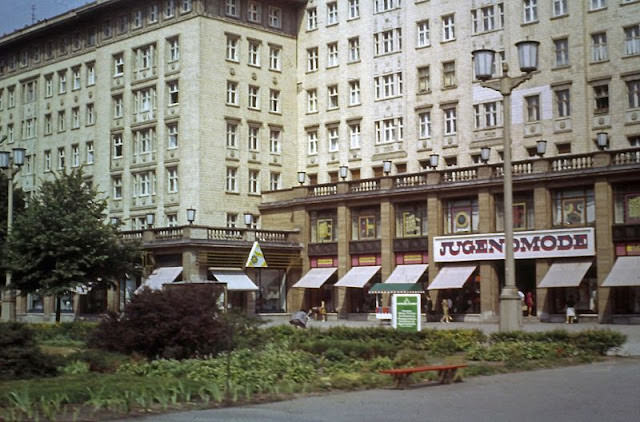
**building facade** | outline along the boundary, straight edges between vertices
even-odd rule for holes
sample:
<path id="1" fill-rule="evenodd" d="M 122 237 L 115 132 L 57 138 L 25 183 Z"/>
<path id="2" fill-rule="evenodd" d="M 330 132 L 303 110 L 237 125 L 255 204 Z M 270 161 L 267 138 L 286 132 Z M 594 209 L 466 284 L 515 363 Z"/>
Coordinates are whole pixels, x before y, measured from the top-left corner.
<path id="1" fill-rule="evenodd" d="M 211 268 L 240 268 L 254 238 L 261 241 L 281 274 L 269 275 L 272 306 L 267 307 L 259 270 L 250 275 L 258 290 L 238 301 L 257 312 L 286 311 L 327 303 L 332 311 L 343 314 L 374 311 L 376 296 L 366 293 L 373 284 L 386 281 L 400 265 L 415 266 L 412 281 L 427 287 L 454 265 L 465 277 L 460 287 L 432 291 L 457 299 L 456 312 L 491 321 L 497 315 L 502 269 L 500 258 L 445 261 L 435 255 L 434 241 L 470 241 L 502 230 L 501 164 L 505 113 L 509 112 L 514 168 L 514 228 L 543 236 L 563 236 L 558 230 L 584 229 L 593 241 L 584 254 L 570 258 L 561 250 L 554 256 L 517 258 L 517 287 L 535 293 L 537 316 L 547 320 L 560 313 L 568 300 L 577 301 L 579 310 L 603 318 L 640 314 L 640 291 L 631 285 L 607 288 L 605 282 L 619 256 L 639 254 L 640 100 L 640 0 L 405 1 L 397 0 L 280 1 L 224 0 L 151 0 L 143 1 L 101 0 L 0 38 L 0 133 L 8 137 L 5 145 L 26 147 L 28 161 L 17 177 L 27 192 L 57 172 L 79 167 L 109 198 L 109 217 L 121 221 L 127 236 L 144 238 L 149 272 L 158 267 L 181 267 L 184 282 L 212 279 Z M 481 86 L 474 76 L 471 51 L 484 47 L 498 51 L 495 76 L 519 74 L 514 42 L 526 39 L 540 41 L 539 67 L 531 79 L 512 93 L 511 110 L 504 110 L 501 95 Z M 583 275 L 566 286 L 546 273 L 567 258 Z M 293 287 L 310 269 L 335 268 L 318 287 Z M 126 285 L 120 292 L 104 292 L 96 309 L 124 307 Z M 51 307 L 53 302 L 33 305 L 31 297 L 19 299 L 18 314 Z M 594 141 L 598 132 L 607 132 L 607 151 L 600 151 Z M 196 230 L 187 225 L 187 209 L 197 210 Z M 536 158 L 536 143 L 547 140 L 545 157 Z M 488 163 L 481 162 L 480 149 L 491 147 Z M 304 172 L 304 186 L 296 187 L 296 172 Z M 438 154 L 438 167 L 430 168 L 430 156 Z M 244 229 L 244 213 L 252 216 Z"/>

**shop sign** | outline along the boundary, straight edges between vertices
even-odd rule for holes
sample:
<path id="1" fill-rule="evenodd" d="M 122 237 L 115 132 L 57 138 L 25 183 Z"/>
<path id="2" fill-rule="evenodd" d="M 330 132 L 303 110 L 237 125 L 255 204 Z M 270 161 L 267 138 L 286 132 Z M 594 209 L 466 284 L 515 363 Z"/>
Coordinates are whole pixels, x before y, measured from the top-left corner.
<path id="1" fill-rule="evenodd" d="M 567 229 L 518 232 L 514 233 L 513 249 L 515 259 L 558 258 L 589 256 L 595 255 L 595 241 L 593 228 L 578 228 L 576 229 Z M 499 260 L 504 259 L 504 233 L 499 233 L 462 236 L 442 236 L 433 238 L 433 254 L 435 262 L 453 262 L 483 260 Z"/>
<path id="2" fill-rule="evenodd" d="M 333 257 L 319 257 L 317 258 L 312 258 L 311 261 L 311 268 L 337 267 L 337 259 Z"/>
<path id="3" fill-rule="evenodd" d="M 428 263 L 428 257 L 427 253 L 396 253 L 396 265 L 411 264 L 417 264 Z"/>
<path id="4" fill-rule="evenodd" d="M 420 298 L 420 294 L 394 294 L 392 297 L 392 327 L 400 331 L 416 332 L 421 330 Z"/>

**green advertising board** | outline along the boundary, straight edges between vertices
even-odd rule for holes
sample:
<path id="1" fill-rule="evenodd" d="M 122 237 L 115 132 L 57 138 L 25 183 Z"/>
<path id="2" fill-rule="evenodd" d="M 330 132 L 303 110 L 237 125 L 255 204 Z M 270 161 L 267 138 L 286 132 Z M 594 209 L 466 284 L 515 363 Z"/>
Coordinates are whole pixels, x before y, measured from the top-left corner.
<path id="1" fill-rule="evenodd" d="M 394 294 L 392 297 L 392 325 L 396 330 L 405 331 L 416 332 L 421 330 L 421 316 L 420 312 L 421 306 L 420 294 Z"/>

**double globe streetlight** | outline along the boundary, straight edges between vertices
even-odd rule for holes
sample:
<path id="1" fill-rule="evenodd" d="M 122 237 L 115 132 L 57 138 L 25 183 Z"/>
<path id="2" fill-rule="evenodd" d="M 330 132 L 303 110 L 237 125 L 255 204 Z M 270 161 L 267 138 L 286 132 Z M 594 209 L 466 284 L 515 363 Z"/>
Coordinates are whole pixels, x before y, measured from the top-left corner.
<path id="1" fill-rule="evenodd" d="M 533 73 L 538 68 L 538 50 L 539 42 L 526 40 L 516 43 L 520 68 L 525 74 L 517 77 L 508 77 L 508 65 L 503 61 L 503 76 L 491 81 L 494 65 L 495 51 L 488 49 L 481 49 L 473 51 L 474 67 L 476 78 L 481 81 L 481 86 L 497 91 L 503 96 L 504 114 L 504 163 L 504 221 L 505 285 L 500 294 L 500 331 L 512 331 L 521 329 L 521 307 L 520 298 L 515 282 L 515 267 L 513 251 L 513 209 L 511 145 L 510 137 L 511 121 L 511 92 L 521 84 L 531 78 Z M 483 158 L 488 158 L 488 152 Z"/>
<path id="2" fill-rule="evenodd" d="M 8 180 L 7 209 L 7 238 L 12 230 L 13 212 L 13 178 L 24 164 L 26 150 L 23 148 L 13 148 L 12 153 L 8 151 L 0 151 L 0 170 L 6 174 Z M 15 292 L 12 290 L 4 290 L 2 296 L 2 321 L 15 321 L 16 317 L 16 311 Z M 11 271 L 5 271 L 6 282 L 6 286 L 11 285 Z M 0 143 L 6 139 L 3 138 Z"/>

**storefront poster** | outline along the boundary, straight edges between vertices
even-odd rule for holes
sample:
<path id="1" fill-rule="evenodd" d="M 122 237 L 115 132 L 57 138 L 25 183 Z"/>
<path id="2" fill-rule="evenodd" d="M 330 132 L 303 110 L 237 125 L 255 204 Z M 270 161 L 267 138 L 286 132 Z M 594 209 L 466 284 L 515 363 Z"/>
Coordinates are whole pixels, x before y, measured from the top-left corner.
<path id="1" fill-rule="evenodd" d="M 640 222 L 640 193 L 634 194 L 629 194 L 625 196 L 625 222 L 629 223 L 633 223 Z"/>
<path id="2" fill-rule="evenodd" d="M 513 250 L 515 259 L 558 258 L 590 256 L 595 255 L 595 240 L 593 228 L 580 228 L 578 229 L 567 229 L 518 232 L 514 234 Z M 479 260 L 504 260 L 504 233 L 498 233 L 459 236 L 442 236 L 433 238 L 433 254 L 435 262 L 459 262 Z"/>
<path id="3" fill-rule="evenodd" d="M 392 327 L 400 331 L 416 332 L 421 330 L 421 316 L 420 312 L 421 306 L 420 295 L 416 294 L 394 294 L 392 297 Z"/>
<path id="4" fill-rule="evenodd" d="M 333 240 L 332 223 L 332 219 L 320 219 L 317 223 L 317 236 L 319 242 L 329 242 Z"/>
<path id="5" fill-rule="evenodd" d="M 563 199 L 562 203 L 564 219 L 564 224 L 571 225 L 584 224 L 585 220 L 585 202 L 583 198 L 572 198 L 568 199 Z"/>

